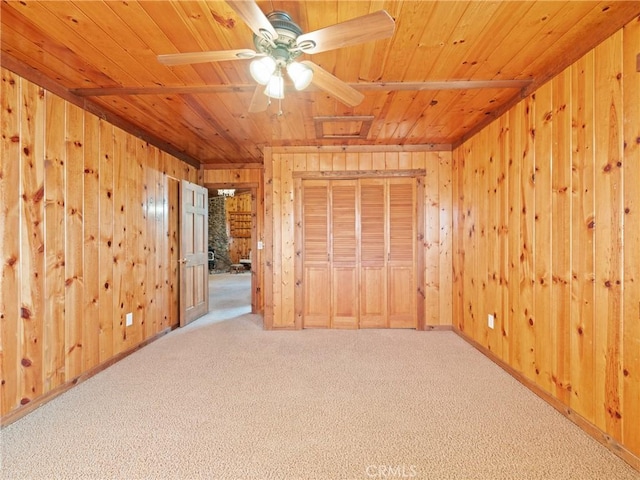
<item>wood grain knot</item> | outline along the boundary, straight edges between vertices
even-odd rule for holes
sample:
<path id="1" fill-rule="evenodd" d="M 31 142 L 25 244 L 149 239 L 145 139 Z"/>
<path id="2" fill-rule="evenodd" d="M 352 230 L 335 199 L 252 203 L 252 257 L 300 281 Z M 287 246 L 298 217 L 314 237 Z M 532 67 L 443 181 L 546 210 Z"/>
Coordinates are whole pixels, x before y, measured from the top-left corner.
<path id="1" fill-rule="evenodd" d="M 34 193 L 33 198 L 34 203 L 39 203 L 44 197 L 44 186 L 42 186 Z"/>
<path id="2" fill-rule="evenodd" d="M 31 360 L 27 359 L 28 358 L 23 358 L 21 361 L 21 365 L 25 367 L 29 367 L 33 365 L 32 364 Z"/>
<path id="3" fill-rule="evenodd" d="M 232 18 L 225 18 L 222 16 L 212 11 L 212 15 L 215 21 L 224 28 L 231 29 L 235 26 L 235 20 Z"/>

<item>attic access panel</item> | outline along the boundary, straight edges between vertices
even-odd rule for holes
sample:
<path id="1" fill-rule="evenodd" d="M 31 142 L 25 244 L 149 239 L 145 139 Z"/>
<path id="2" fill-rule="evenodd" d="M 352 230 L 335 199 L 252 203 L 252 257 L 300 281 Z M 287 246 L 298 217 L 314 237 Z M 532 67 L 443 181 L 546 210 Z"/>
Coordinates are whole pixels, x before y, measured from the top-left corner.
<path id="1" fill-rule="evenodd" d="M 314 121 L 317 139 L 367 139 L 371 127 L 375 116 L 323 116 L 321 117 L 314 117 Z"/>

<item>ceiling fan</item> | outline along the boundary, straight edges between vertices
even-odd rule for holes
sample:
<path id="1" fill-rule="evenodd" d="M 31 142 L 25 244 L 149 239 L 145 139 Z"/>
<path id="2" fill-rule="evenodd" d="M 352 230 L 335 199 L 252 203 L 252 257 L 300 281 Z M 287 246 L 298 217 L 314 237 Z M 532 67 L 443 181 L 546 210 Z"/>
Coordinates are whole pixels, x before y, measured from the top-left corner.
<path id="1" fill-rule="evenodd" d="M 356 106 L 364 99 L 363 94 L 311 61 L 306 60 L 299 62 L 295 59 L 304 54 L 313 54 L 357 44 L 389 37 L 394 33 L 395 21 L 386 11 L 382 10 L 304 34 L 301 29 L 293 20 L 289 14 L 283 11 L 274 11 L 265 15 L 255 1 L 239 0 L 227 0 L 228 4 L 251 29 L 254 33 L 253 38 L 255 49 L 242 49 L 158 55 L 158 61 L 166 65 L 175 65 L 249 59 L 253 59 L 250 65 L 250 73 L 258 84 L 249 108 L 249 112 L 258 112 L 266 110 L 271 98 L 280 99 L 284 98 L 284 72 L 286 72 L 297 90 L 303 90 L 311 84 L 327 92 L 348 106 Z"/>

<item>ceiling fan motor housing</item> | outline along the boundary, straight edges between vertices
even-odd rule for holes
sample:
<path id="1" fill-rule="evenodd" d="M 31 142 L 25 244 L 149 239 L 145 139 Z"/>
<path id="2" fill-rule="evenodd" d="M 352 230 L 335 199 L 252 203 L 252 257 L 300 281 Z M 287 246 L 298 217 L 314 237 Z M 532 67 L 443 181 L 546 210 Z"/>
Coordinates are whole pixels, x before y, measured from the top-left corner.
<path id="1" fill-rule="evenodd" d="M 265 15 L 278 34 L 278 37 L 274 39 L 265 31 L 262 36 L 254 34 L 254 44 L 258 52 L 271 56 L 282 67 L 303 53 L 300 49 L 296 48 L 296 40 L 302 33 L 301 28 L 294 22 L 289 14 L 283 11 L 274 11 Z"/>

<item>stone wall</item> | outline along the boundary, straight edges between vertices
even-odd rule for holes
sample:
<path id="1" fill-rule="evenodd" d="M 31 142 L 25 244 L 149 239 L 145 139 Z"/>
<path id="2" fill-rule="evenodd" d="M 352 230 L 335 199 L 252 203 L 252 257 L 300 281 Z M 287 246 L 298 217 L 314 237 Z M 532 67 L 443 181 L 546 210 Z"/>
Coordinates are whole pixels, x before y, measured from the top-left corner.
<path id="1" fill-rule="evenodd" d="M 227 271 L 232 262 L 229 257 L 228 240 L 226 225 L 225 197 L 209 197 L 209 248 L 215 250 L 215 270 Z"/>

